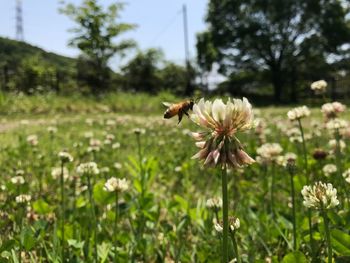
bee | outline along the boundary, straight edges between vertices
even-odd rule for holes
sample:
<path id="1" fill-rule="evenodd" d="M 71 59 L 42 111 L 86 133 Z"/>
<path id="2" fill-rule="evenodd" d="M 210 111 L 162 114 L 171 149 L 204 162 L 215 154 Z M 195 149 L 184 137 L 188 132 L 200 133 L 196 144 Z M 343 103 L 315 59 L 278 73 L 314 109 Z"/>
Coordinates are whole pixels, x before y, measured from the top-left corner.
<path id="1" fill-rule="evenodd" d="M 163 105 L 169 108 L 164 112 L 164 118 L 167 119 L 174 117 L 176 115 L 178 115 L 178 124 L 181 122 L 183 115 L 184 114 L 188 116 L 188 111 L 193 109 L 194 102 L 191 98 L 191 100 L 186 100 L 178 103 L 172 104 L 171 103 L 163 102 Z"/>

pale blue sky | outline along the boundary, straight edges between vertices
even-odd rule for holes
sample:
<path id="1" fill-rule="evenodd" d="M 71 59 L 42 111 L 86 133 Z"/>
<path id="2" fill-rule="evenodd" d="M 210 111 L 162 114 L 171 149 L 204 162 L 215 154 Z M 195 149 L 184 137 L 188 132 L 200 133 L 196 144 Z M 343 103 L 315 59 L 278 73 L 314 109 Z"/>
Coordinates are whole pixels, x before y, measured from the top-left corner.
<path id="1" fill-rule="evenodd" d="M 180 11 L 184 2 L 187 6 L 189 30 L 189 42 L 191 59 L 195 57 L 195 37 L 196 33 L 205 30 L 204 18 L 207 6 L 207 0 L 126 0 L 127 5 L 122 13 L 122 22 L 137 23 L 138 27 L 135 31 L 125 34 L 125 38 L 132 38 L 137 41 L 141 49 L 152 47 L 159 47 L 164 51 L 166 58 L 174 61 L 178 63 L 182 63 L 184 59 L 183 29 L 182 18 Z M 72 34 L 67 31 L 75 25 L 65 16 L 58 13 L 59 4 L 59 0 L 22 0 L 23 4 L 24 36 L 25 40 L 31 44 L 39 46 L 46 50 L 69 56 L 76 56 L 80 51 L 67 46 L 67 43 Z M 15 38 L 15 0 L 0 0 L 0 36 Z M 110 0 L 99 0 L 104 6 L 116 1 Z M 79 4 L 81 0 L 68 0 L 68 2 Z"/>

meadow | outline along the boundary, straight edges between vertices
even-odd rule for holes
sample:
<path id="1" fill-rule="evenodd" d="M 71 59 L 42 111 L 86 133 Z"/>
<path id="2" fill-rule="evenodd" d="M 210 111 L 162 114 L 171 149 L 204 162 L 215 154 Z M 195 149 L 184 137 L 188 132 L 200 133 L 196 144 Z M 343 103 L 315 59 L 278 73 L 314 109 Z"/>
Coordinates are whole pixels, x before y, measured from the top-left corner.
<path id="1" fill-rule="evenodd" d="M 0 95 L 0 148 L 1 176 L 0 189 L 0 262 L 222 262 L 222 231 L 221 168 L 207 167 L 191 157 L 198 151 L 190 132 L 204 130 L 186 117 L 177 126 L 177 118 L 164 120 L 161 101 L 176 101 L 176 97 L 166 94 L 156 96 L 117 94 L 99 100 L 73 97 L 57 97 L 53 95 L 11 97 Z M 345 173 L 350 167 L 349 149 L 350 137 L 349 125 L 330 127 L 320 107 L 310 108 L 310 114 L 291 122 L 286 113 L 294 107 L 256 108 L 253 105 L 255 124 L 249 131 L 236 134 L 244 149 L 256 162 L 250 165 L 227 169 L 228 204 L 231 228 L 228 248 L 229 260 L 241 262 L 299 262 L 350 262 L 350 209 L 349 202 L 350 174 Z M 334 201 L 334 192 L 318 193 L 326 195 L 325 207 L 306 207 L 302 190 L 305 185 L 313 185 L 319 181 L 333 184 L 339 204 Z M 332 116 L 349 121 L 349 109 Z M 327 194 L 333 195 L 329 202 Z M 117 179 L 107 182 L 112 176 Z"/>

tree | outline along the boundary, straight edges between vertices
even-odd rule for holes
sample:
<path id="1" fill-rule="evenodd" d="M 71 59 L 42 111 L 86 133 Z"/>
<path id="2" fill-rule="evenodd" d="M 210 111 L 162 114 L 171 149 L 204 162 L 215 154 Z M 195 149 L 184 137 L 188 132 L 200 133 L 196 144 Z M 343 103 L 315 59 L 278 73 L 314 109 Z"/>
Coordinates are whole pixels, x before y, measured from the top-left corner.
<path id="1" fill-rule="evenodd" d="M 71 40 L 69 44 L 80 49 L 82 53 L 81 59 L 86 60 L 85 66 L 90 67 L 89 76 L 85 77 L 89 80 L 89 84 L 93 93 L 96 94 L 104 90 L 108 89 L 109 85 L 110 71 L 108 64 L 109 60 L 116 54 L 123 55 L 126 50 L 136 45 L 132 40 L 124 40 L 116 44 L 112 41 L 117 37 L 126 32 L 135 28 L 135 25 L 124 23 L 117 23 L 116 20 L 124 6 L 122 3 L 116 3 L 108 6 L 107 10 L 103 10 L 103 6 L 99 5 L 97 0 L 84 0 L 80 6 L 76 6 L 72 4 L 67 4 L 59 10 L 65 14 L 75 22 L 79 26 L 71 30 L 76 36 Z M 77 74 L 84 75 L 84 71 Z M 81 69 L 86 67 L 77 67 Z M 90 72 L 94 72 L 91 76 Z"/>
<path id="2" fill-rule="evenodd" d="M 314 0 L 308 1 L 298 0 L 210 0 L 206 21 L 208 25 L 208 31 L 199 35 L 197 46 L 201 65 L 206 68 L 215 61 L 220 64 L 220 71 L 228 75 L 232 73 L 246 70 L 259 72 L 267 70 L 273 87 L 275 101 L 280 103 L 282 92 L 288 83 L 293 86 L 300 67 L 306 69 L 310 60 L 322 61 L 323 65 L 331 56 L 340 54 L 343 44 L 349 43 L 350 31 L 347 19 L 349 12 L 343 1 L 335 0 Z M 214 46 L 215 52 L 211 48 Z"/>
<path id="3" fill-rule="evenodd" d="M 160 85 L 160 80 L 158 74 L 158 68 L 163 56 L 162 51 L 155 49 L 150 49 L 143 52 L 139 51 L 134 58 L 131 59 L 127 65 L 122 68 L 125 80 L 125 85 L 127 90 L 136 91 L 148 92 L 153 93 L 159 91 Z"/>
<path id="4" fill-rule="evenodd" d="M 186 68 L 182 66 L 175 64 L 171 62 L 167 62 L 163 68 L 159 70 L 159 76 L 161 84 L 161 88 L 178 95 L 184 95 L 186 87 L 188 83 L 188 72 Z"/>

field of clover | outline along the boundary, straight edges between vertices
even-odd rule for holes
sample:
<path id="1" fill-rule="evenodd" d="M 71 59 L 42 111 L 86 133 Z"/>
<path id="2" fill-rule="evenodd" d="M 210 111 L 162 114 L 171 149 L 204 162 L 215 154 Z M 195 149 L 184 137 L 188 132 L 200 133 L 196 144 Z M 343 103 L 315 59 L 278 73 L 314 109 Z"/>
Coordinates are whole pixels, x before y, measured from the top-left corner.
<path id="1" fill-rule="evenodd" d="M 176 119 L 164 120 L 161 113 L 144 116 L 106 113 L 102 114 L 51 115 L 38 119 L 19 120 L 2 130 L 0 141 L 1 180 L 0 187 L 0 262 L 242 262 L 281 262 L 285 263 L 322 262 L 350 262 L 350 164 L 349 149 L 350 137 L 349 114 L 344 104 L 324 98 L 323 107 L 269 108 L 256 109 L 245 99 L 213 99 L 197 101 L 189 118 L 185 117 L 179 126 Z M 320 82 L 313 89 L 319 91 Z"/>

